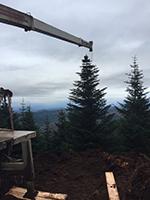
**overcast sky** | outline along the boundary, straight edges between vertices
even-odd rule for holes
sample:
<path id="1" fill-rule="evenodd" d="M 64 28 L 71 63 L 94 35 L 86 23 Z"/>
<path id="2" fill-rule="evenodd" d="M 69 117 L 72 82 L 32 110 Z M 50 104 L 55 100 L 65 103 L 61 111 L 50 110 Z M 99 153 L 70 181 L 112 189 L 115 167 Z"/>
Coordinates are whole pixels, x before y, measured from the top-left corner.
<path id="1" fill-rule="evenodd" d="M 150 90 L 150 36 L 150 0 L 92 0 L 78 0 L 74 1 L 66 0 L 57 0 L 53 1 L 47 0 L 1 0 L 0 3 L 27 13 L 31 13 L 32 16 L 63 30 L 82 38 L 88 41 L 93 39 L 94 45 L 94 49 L 93 53 L 89 53 L 87 48 L 80 48 L 75 45 L 34 32 L 25 32 L 19 28 L 0 23 L 0 86 L 11 89 L 14 93 L 13 103 L 21 102 L 22 98 L 29 104 L 42 104 L 46 106 L 64 105 L 69 95 L 69 89 L 71 89 L 73 81 L 79 78 L 75 73 L 80 70 L 81 60 L 86 53 L 100 69 L 100 88 L 104 87 L 108 87 L 106 97 L 108 101 L 114 103 L 123 99 L 126 95 L 125 91 L 126 85 L 124 82 L 128 77 L 124 74 L 129 72 L 133 59 L 134 54 L 138 57 L 138 63 L 144 74 L 144 85 Z"/>

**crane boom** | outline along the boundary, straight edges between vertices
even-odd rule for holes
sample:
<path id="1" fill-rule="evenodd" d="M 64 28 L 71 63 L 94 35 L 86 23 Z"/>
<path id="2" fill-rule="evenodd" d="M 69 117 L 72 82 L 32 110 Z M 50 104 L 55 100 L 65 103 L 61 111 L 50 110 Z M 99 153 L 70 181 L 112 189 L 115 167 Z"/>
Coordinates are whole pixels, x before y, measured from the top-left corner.
<path id="1" fill-rule="evenodd" d="M 92 51 L 93 42 L 91 41 L 88 42 L 82 39 L 59 29 L 55 27 L 45 23 L 35 18 L 34 18 L 30 15 L 19 11 L 11 8 L 4 5 L 0 4 L 0 22 L 15 26 L 22 28 L 26 31 L 34 31 L 45 34 L 49 36 L 57 38 L 74 44 L 88 48 L 89 48 L 90 51 Z"/>

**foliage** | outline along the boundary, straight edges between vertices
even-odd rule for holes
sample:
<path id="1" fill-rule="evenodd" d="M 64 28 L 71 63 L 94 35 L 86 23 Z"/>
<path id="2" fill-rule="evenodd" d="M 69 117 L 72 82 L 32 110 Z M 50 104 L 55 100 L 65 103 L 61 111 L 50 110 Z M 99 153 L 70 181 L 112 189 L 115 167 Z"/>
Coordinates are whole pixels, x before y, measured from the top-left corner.
<path id="1" fill-rule="evenodd" d="M 55 130 L 54 131 L 54 135 L 52 143 L 53 143 L 53 150 L 57 152 L 68 151 L 72 148 L 70 144 L 69 129 L 68 122 L 66 118 L 67 118 L 67 115 L 65 111 L 64 110 L 60 110 L 58 114 L 58 122 L 56 124 L 57 129 Z"/>
<path id="2" fill-rule="evenodd" d="M 26 106 L 26 105 L 23 101 L 21 104 L 20 112 L 15 114 L 14 117 L 14 121 L 15 129 L 20 130 L 22 130 L 35 131 L 37 128 L 35 124 L 34 118 L 33 115 L 33 111 L 32 113 L 31 108 L 30 106 Z"/>
<path id="3" fill-rule="evenodd" d="M 39 136 L 40 141 L 39 145 L 41 146 L 41 150 L 45 151 L 53 149 L 52 148 L 52 141 L 51 143 L 52 137 L 52 130 L 50 126 L 48 114 L 45 119 L 44 125 L 43 128 L 40 133 L 41 133 Z"/>
<path id="4" fill-rule="evenodd" d="M 131 67 L 131 73 L 128 74 L 128 81 L 125 82 L 128 84 L 127 90 L 128 94 L 124 101 L 124 103 L 120 103 L 120 107 L 117 107 L 117 109 L 121 115 L 122 116 L 121 121 L 121 130 L 120 130 L 124 136 L 125 144 L 126 148 L 129 150 L 144 151 L 144 152 L 148 151 L 149 147 L 150 137 L 150 105 L 149 98 L 147 98 L 147 92 L 145 92 L 146 88 L 143 85 L 143 72 L 140 70 L 135 58 L 134 57 L 134 61 Z"/>
<path id="5" fill-rule="evenodd" d="M 72 145 L 75 150 L 81 150 L 98 146 L 106 145 L 106 141 L 108 136 L 111 131 L 112 115 L 108 113 L 110 106 L 106 105 L 106 101 L 104 97 L 106 93 L 106 88 L 98 89 L 97 87 L 99 84 L 98 73 L 99 71 L 97 66 L 93 65 L 87 55 L 86 55 L 82 61 L 81 72 L 76 73 L 80 76 L 80 80 L 74 82 L 74 89 L 72 89 L 69 98 L 70 102 L 68 105 L 67 110 L 69 126 L 70 137 L 72 141 Z"/>
<path id="6" fill-rule="evenodd" d="M 0 128 L 10 128 L 10 116 L 9 111 L 8 104 L 5 98 L 1 103 L 0 106 Z"/>

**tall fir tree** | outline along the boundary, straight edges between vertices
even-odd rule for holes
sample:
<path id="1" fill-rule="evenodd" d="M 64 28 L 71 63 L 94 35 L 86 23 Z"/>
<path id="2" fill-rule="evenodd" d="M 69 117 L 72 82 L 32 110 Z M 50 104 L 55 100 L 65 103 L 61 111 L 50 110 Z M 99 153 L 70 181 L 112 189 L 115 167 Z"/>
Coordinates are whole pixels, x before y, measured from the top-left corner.
<path id="1" fill-rule="evenodd" d="M 106 101 L 104 97 L 106 93 L 106 88 L 98 89 L 99 82 L 98 75 L 99 71 L 97 66 L 93 65 L 87 55 L 85 55 L 82 61 L 81 72 L 76 73 L 80 76 L 80 80 L 74 82 L 74 89 L 72 89 L 69 98 L 70 102 L 67 107 L 69 126 L 70 124 L 70 136 L 72 140 L 72 144 L 76 150 L 83 150 L 89 148 L 100 146 L 105 146 L 107 137 L 110 132 L 110 125 L 112 121 L 112 115 L 109 114 L 109 110 L 110 106 L 106 105 Z"/>
<path id="2" fill-rule="evenodd" d="M 127 85 L 128 85 L 126 90 L 128 94 L 123 103 L 120 103 L 120 105 L 117 109 L 121 115 L 122 119 L 121 120 L 121 133 L 123 134 L 125 141 L 125 145 L 128 150 L 145 151 L 143 152 L 148 151 L 150 143 L 150 102 L 148 97 L 147 96 L 146 88 L 143 85 L 143 72 L 140 70 L 136 60 L 135 56 L 134 59 L 132 66 L 131 64 L 131 71 L 128 75 L 128 81 L 126 81 Z"/>

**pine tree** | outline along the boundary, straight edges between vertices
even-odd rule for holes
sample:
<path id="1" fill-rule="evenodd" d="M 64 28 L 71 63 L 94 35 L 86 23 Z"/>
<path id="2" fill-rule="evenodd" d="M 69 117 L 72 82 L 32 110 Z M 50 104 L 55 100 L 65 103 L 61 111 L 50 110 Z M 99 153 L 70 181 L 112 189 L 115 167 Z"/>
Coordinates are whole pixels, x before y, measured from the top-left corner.
<path id="1" fill-rule="evenodd" d="M 33 111 L 32 113 L 31 108 L 30 106 L 27 106 L 24 114 L 24 129 L 27 130 L 33 130 L 31 131 L 36 130 L 36 127 L 33 115 Z"/>
<path id="2" fill-rule="evenodd" d="M 59 152 L 68 151 L 70 149 L 71 149 L 70 143 L 68 135 L 69 130 L 68 126 L 68 122 L 66 118 L 67 118 L 66 113 L 64 110 L 60 110 L 58 114 L 58 122 L 56 124 L 57 129 L 54 131 L 54 135 L 53 142 L 55 151 Z"/>
<path id="3" fill-rule="evenodd" d="M 42 149 L 46 150 L 50 150 L 52 145 L 51 146 L 52 140 L 52 132 L 50 126 L 48 115 L 47 115 L 45 119 L 43 130 L 41 136 L 42 141 L 43 139 L 44 148 Z"/>
<path id="4" fill-rule="evenodd" d="M 20 120 L 19 122 L 20 118 L 20 114 L 18 112 L 14 112 L 13 114 L 13 118 L 14 128 L 16 130 L 21 130 L 21 129 Z"/>
<path id="5" fill-rule="evenodd" d="M 30 106 L 26 106 L 24 102 L 24 100 L 21 105 L 21 109 L 19 110 L 21 110 L 19 118 L 18 117 L 19 123 L 19 129 L 25 130 L 29 130 L 33 131 L 36 130 L 36 127 L 33 115 L 33 111 L 32 113 L 31 108 Z"/>
<path id="6" fill-rule="evenodd" d="M 146 151 L 148 150 L 150 134 L 150 102 L 148 97 L 147 96 L 146 88 L 143 85 L 143 72 L 140 70 L 135 57 L 132 65 L 131 66 L 131 71 L 128 75 L 128 81 L 125 82 L 128 84 L 126 91 L 129 93 L 125 99 L 123 104 L 120 103 L 120 107 L 117 108 L 122 117 L 121 124 L 121 131 L 124 136 L 127 149 L 132 150 L 142 151 Z"/>
<path id="7" fill-rule="evenodd" d="M 72 89 L 69 98 L 70 102 L 67 107 L 69 124 L 70 126 L 70 136 L 75 149 L 84 149 L 101 145 L 105 145 L 105 140 L 110 130 L 110 124 L 112 119 L 112 115 L 108 114 L 108 109 L 109 111 L 110 106 L 106 105 L 106 101 L 104 97 L 106 93 L 106 88 L 100 89 L 96 88 L 99 84 L 98 74 L 99 70 L 98 70 L 97 66 L 93 65 L 87 55 L 86 55 L 82 61 L 81 72 L 76 73 L 80 76 L 80 80 L 74 82 L 74 89 Z"/>
<path id="8" fill-rule="evenodd" d="M 0 106 L 0 128 L 10 128 L 11 127 L 10 124 L 10 116 L 8 106 L 8 104 L 5 98 L 1 103 Z"/>
<path id="9" fill-rule="evenodd" d="M 19 129 L 24 130 L 25 130 L 26 126 L 25 121 L 25 115 L 26 109 L 26 105 L 24 101 L 24 100 L 23 98 L 21 105 L 20 111 L 18 119 L 19 119 Z"/>

